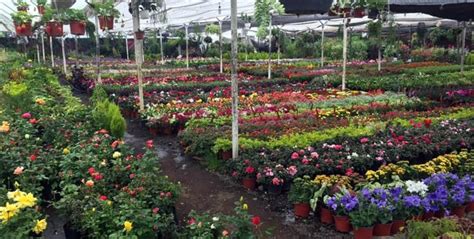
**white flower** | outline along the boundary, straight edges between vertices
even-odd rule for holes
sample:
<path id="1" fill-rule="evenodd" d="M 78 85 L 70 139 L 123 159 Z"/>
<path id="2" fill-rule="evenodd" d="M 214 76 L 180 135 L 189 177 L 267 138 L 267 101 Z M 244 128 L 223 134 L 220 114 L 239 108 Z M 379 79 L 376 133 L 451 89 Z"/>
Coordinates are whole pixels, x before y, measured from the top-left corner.
<path id="1" fill-rule="evenodd" d="M 353 152 L 352 155 L 352 157 L 359 157 L 359 155 L 355 152 Z"/>
<path id="2" fill-rule="evenodd" d="M 211 219 L 215 222 L 219 221 L 219 218 L 218 217 L 214 217 Z"/>
<path id="3" fill-rule="evenodd" d="M 29 134 L 25 134 L 25 139 L 30 139 L 31 136 Z"/>
<path id="4" fill-rule="evenodd" d="M 120 158 L 121 157 L 121 153 L 117 151 L 115 152 L 114 152 L 112 156 L 113 156 L 114 159 Z"/>
<path id="5" fill-rule="evenodd" d="M 210 228 L 213 229 L 215 229 L 216 228 L 214 224 L 211 224 Z"/>
<path id="6" fill-rule="evenodd" d="M 428 190 L 428 186 L 422 182 L 420 181 L 415 181 L 409 180 L 405 182 L 406 188 L 407 186 L 407 191 L 411 193 L 416 193 L 420 195 L 420 196 L 424 196 Z"/>
<path id="7" fill-rule="evenodd" d="M 350 160 L 351 158 L 350 154 L 349 156 L 348 154 L 347 159 Z"/>

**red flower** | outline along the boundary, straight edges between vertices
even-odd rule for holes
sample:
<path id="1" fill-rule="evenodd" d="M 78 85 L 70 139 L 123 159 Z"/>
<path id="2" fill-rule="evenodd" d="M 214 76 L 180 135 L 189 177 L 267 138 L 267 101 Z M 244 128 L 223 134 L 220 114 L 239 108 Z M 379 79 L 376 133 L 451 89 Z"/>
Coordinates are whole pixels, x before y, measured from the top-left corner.
<path id="1" fill-rule="evenodd" d="M 30 118 L 29 123 L 34 124 L 36 124 L 38 121 L 34 118 L 32 119 L 31 120 Z"/>
<path id="2" fill-rule="evenodd" d="M 135 178 L 136 175 L 132 173 L 132 174 L 129 175 L 130 180 L 131 179 Z"/>
<path id="3" fill-rule="evenodd" d="M 251 174 L 255 172 L 255 170 L 252 166 L 248 166 L 245 170 L 245 171 L 247 174 Z"/>
<path id="4" fill-rule="evenodd" d="M 197 221 L 193 218 L 191 218 L 188 220 L 188 224 L 191 225 L 195 224 L 196 222 Z"/>
<path id="5" fill-rule="evenodd" d="M 105 129 L 102 129 L 97 132 L 100 134 L 106 134 L 109 132 Z"/>
<path id="6" fill-rule="evenodd" d="M 424 124 L 426 128 L 429 128 L 432 123 L 432 120 L 430 119 L 424 119 Z"/>
<path id="7" fill-rule="evenodd" d="M 252 225 L 253 224 L 257 227 L 261 224 L 261 220 L 259 216 L 253 216 L 251 220 L 252 221 Z"/>
<path id="8" fill-rule="evenodd" d="M 153 140 L 150 140 L 146 141 L 146 146 L 148 149 L 152 149 L 154 145 L 153 144 Z"/>
<path id="9" fill-rule="evenodd" d="M 157 207 L 156 207 L 152 209 L 153 214 L 156 214 L 161 210 Z"/>
<path id="10" fill-rule="evenodd" d="M 351 176 L 353 174 L 353 170 L 354 169 L 351 168 L 347 169 L 345 175 L 347 176 Z"/>
<path id="11" fill-rule="evenodd" d="M 109 198 L 107 196 L 103 195 L 98 198 L 102 201 L 105 201 Z"/>
<path id="12" fill-rule="evenodd" d="M 23 114 L 22 113 L 21 118 L 26 119 L 30 119 L 32 117 L 31 114 L 32 113 L 27 112 Z"/>
<path id="13" fill-rule="evenodd" d="M 38 157 L 34 154 L 33 153 L 30 157 L 30 158 L 31 161 L 35 161 L 37 158 Z"/>
<path id="14" fill-rule="evenodd" d="M 94 175 L 94 179 L 97 181 L 99 181 L 103 179 L 103 175 L 99 174 L 101 173 L 97 173 Z"/>
<path id="15" fill-rule="evenodd" d="M 299 154 L 297 152 L 293 152 L 295 153 L 292 153 L 291 158 L 292 159 L 294 160 L 299 158 Z"/>
<path id="16" fill-rule="evenodd" d="M 96 173 L 95 169 L 92 167 L 91 166 L 88 170 L 89 174 L 91 175 L 95 173 Z"/>

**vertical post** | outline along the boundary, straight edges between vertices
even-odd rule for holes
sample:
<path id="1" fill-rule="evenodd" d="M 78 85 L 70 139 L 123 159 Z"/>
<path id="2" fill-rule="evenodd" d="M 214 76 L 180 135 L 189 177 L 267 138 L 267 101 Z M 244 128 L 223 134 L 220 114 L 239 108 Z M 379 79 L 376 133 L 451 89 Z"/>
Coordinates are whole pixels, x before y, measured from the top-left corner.
<path id="1" fill-rule="evenodd" d="M 64 37 L 65 39 L 64 35 L 62 38 L 61 36 L 61 46 L 62 50 L 63 66 L 63 71 L 66 76 L 67 74 L 67 69 L 66 60 L 66 56 L 64 44 Z"/>
<path id="2" fill-rule="evenodd" d="M 186 68 L 189 69 L 189 30 L 188 32 L 189 25 L 185 24 L 186 41 Z"/>
<path id="3" fill-rule="evenodd" d="M 53 45 L 53 40 L 51 36 L 49 36 L 50 48 L 51 60 L 51 64 L 54 69 L 55 66 L 54 58 Z"/>
<path id="4" fill-rule="evenodd" d="M 42 29 L 41 36 L 42 51 L 43 63 L 47 64 L 46 63 L 46 57 L 45 48 L 44 37 L 44 33 Z"/>
<path id="5" fill-rule="evenodd" d="M 325 29 L 325 23 L 324 25 L 321 21 L 322 30 L 321 43 L 321 57 L 320 61 L 321 67 L 324 67 L 324 45 Z"/>
<path id="6" fill-rule="evenodd" d="M 96 66 L 97 82 L 98 84 L 102 84 L 101 74 L 100 67 L 100 62 L 101 64 L 100 57 L 100 47 L 99 28 L 99 22 L 97 14 L 97 12 L 95 18 L 96 34 L 95 38 L 96 44 Z"/>
<path id="7" fill-rule="evenodd" d="M 128 40 L 128 35 L 125 33 L 124 32 L 125 42 L 126 58 L 128 62 L 130 59 L 129 53 Z"/>
<path id="8" fill-rule="evenodd" d="M 347 55 L 347 18 L 344 17 L 343 20 L 343 63 L 342 82 L 342 90 L 345 90 L 346 88 L 346 73 Z"/>
<path id="9" fill-rule="evenodd" d="M 159 29 L 160 45 L 160 50 L 161 60 L 161 64 L 164 64 L 164 56 L 163 41 L 163 34 L 161 30 L 161 28 Z"/>
<path id="10" fill-rule="evenodd" d="M 239 144 L 238 139 L 239 141 L 238 134 L 238 99 L 237 64 L 237 53 L 238 49 L 237 38 L 237 0 L 231 0 L 231 33 L 232 37 L 231 48 L 231 80 L 232 102 L 232 156 L 234 159 L 238 157 Z"/>
<path id="11" fill-rule="evenodd" d="M 251 27 L 251 23 L 245 23 L 244 28 L 245 32 L 244 30 L 245 36 L 245 45 L 244 43 L 245 49 L 245 61 L 248 61 L 248 45 L 247 45 L 249 41 L 248 36 L 248 31 L 249 31 Z"/>
<path id="12" fill-rule="evenodd" d="M 79 57 L 79 48 L 78 37 L 79 36 L 75 35 L 75 44 L 76 60 L 76 65 L 78 65 Z"/>
<path id="13" fill-rule="evenodd" d="M 37 60 L 39 64 L 41 64 L 41 60 L 40 53 L 39 44 L 40 43 L 36 42 L 36 46 Z"/>
<path id="14" fill-rule="evenodd" d="M 466 52 L 465 47 L 466 49 L 465 43 L 466 45 L 466 35 L 467 29 L 466 22 L 463 22 L 462 40 L 461 58 L 461 73 L 465 72 L 464 71 L 464 65 Z"/>
<path id="15" fill-rule="evenodd" d="M 134 34 L 135 54 L 135 58 L 137 69 L 138 80 L 139 98 L 139 104 L 140 111 L 141 113 L 144 109 L 143 86 L 142 66 L 143 54 L 143 50 L 142 45 L 143 41 L 137 39 L 136 34 Z M 136 32 L 138 31 L 140 27 L 139 10 L 139 5 L 138 0 L 134 0 L 132 1 L 133 31 Z"/>
<path id="16" fill-rule="evenodd" d="M 272 43 L 271 45 L 272 39 L 272 13 L 270 13 L 269 28 L 269 40 L 268 63 L 268 79 L 271 79 L 271 53 Z"/>
<path id="17" fill-rule="evenodd" d="M 223 71 L 223 52 L 222 35 L 222 20 L 219 20 L 219 28 L 220 26 L 219 35 L 219 43 L 220 59 L 220 72 L 222 75 Z"/>

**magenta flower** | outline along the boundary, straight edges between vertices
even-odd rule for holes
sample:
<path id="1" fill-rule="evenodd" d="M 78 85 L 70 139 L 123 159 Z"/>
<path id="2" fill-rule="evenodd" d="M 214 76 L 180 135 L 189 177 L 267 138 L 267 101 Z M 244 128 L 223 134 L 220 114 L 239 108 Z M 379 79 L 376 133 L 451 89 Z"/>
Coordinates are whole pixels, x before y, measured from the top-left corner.
<path id="1" fill-rule="evenodd" d="M 294 160 L 299 158 L 299 154 L 297 152 L 293 152 L 295 153 L 292 153 L 291 158 L 292 159 Z"/>
<path id="2" fill-rule="evenodd" d="M 367 138 L 361 138 L 360 141 L 360 143 L 364 144 L 368 142 L 370 140 Z"/>

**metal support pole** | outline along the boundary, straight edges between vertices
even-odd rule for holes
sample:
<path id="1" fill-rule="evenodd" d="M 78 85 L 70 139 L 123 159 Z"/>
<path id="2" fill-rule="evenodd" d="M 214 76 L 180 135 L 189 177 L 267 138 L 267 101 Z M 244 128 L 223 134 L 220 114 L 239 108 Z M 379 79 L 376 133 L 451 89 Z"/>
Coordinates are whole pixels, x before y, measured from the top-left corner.
<path id="1" fill-rule="evenodd" d="M 51 61 L 51 65 L 54 69 L 55 65 L 54 59 L 53 44 L 53 40 L 51 36 L 49 36 L 50 48 Z"/>
<path id="2" fill-rule="evenodd" d="M 136 34 L 134 34 L 135 54 L 135 58 L 137 69 L 138 80 L 139 98 L 139 104 L 140 112 L 144 111 L 144 107 L 143 84 L 142 66 L 143 56 L 143 40 L 138 40 L 136 36 Z M 134 0 L 132 1 L 133 23 L 133 31 L 136 32 L 138 31 L 140 27 L 139 10 L 139 5 L 138 0 Z"/>
<path id="3" fill-rule="evenodd" d="M 345 90 L 346 88 L 346 73 L 347 55 L 347 18 L 344 18 L 343 21 L 343 63 L 342 82 L 342 90 Z"/>
<path id="4" fill-rule="evenodd" d="M 76 65 L 78 65 L 79 59 L 79 48 L 78 37 L 76 34 L 74 39 L 75 41 L 75 45 L 76 61 Z"/>
<path id="5" fill-rule="evenodd" d="M 46 64 L 46 56 L 45 49 L 44 36 L 44 32 L 42 32 L 41 35 L 41 39 L 42 51 L 43 63 Z"/>
<path id="6" fill-rule="evenodd" d="M 465 43 L 466 45 L 466 35 L 467 29 L 466 22 L 463 22 L 462 40 L 461 58 L 461 73 L 465 72 L 464 71 L 464 67 L 466 51 L 465 48 L 466 48 Z"/>
<path id="7" fill-rule="evenodd" d="M 188 32 L 189 25 L 186 24 L 185 26 L 186 40 L 186 68 L 189 69 L 189 30 Z"/>
<path id="8" fill-rule="evenodd" d="M 61 46 L 62 50 L 63 66 L 63 71 L 65 75 L 67 75 L 67 71 L 66 56 L 64 44 L 64 40 L 65 36 L 61 37 Z"/>
<path id="9" fill-rule="evenodd" d="M 238 120 L 238 97 L 239 97 L 238 93 L 237 58 L 238 53 L 237 34 L 237 0 L 231 0 L 231 33 L 232 37 L 231 48 L 231 80 L 232 102 L 232 156 L 234 159 L 238 157 L 239 154 L 238 149 L 239 151 Z"/>
<path id="10" fill-rule="evenodd" d="M 98 84 L 102 84 L 101 74 L 100 67 L 100 62 L 101 64 L 100 57 L 100 48 L 99 29 L 99 22 L 97 14 L 97 12 L 95 18 L 96 34 L 95 38 L 96 44 L 96 66 L 97 82 Z"/>
<path id="11" fill-rule="evenodd" d="M 219 28 L 220 26 L 219 35 L 219 43 L 220 59 L 220 72 L 222 75 L 223 71 L 223 52 L 222 35 L 222 20 L 219 20 Z"/>
<path id="12" fill-rule="evenodd" d="M 163 41 L 163 35 L 161 31 L 161 27 L 159 30 L 160 44 L 160 50 L 161 60 L 161 64 L 164 64 L 164 56 Z"/>
<path id="13" fill-rule="evenodd" d="M 36 46 L 37 60 L 40 65 L 41 63 L 40 51 L 38 42 L 37 41 Z"/>
<path id="14" fill-rule="evenodd" d="M 268 63 L 268 79 L 271 79 L 271 51 L 272 43 L 271 45 L 272 39 L 272 15 L 270 12 L 269 29 L 269 40 Z"/>
<path id="15" fill-rule="evenodd" d="M 320 61 L 321 67 L 324 67 L 324 44 L 325 32 L 325 28 L 323 23 L 321 22 L 322 29 L 321 44 L 321 57 Z"/>
<path id="16" fill-rule="evenodd" d="M 128 37 L 126 33 L 125 34 L 125 42 L 126 58 L 128 62 L 130 59 L 129 51 L 128 42 Z"/>

